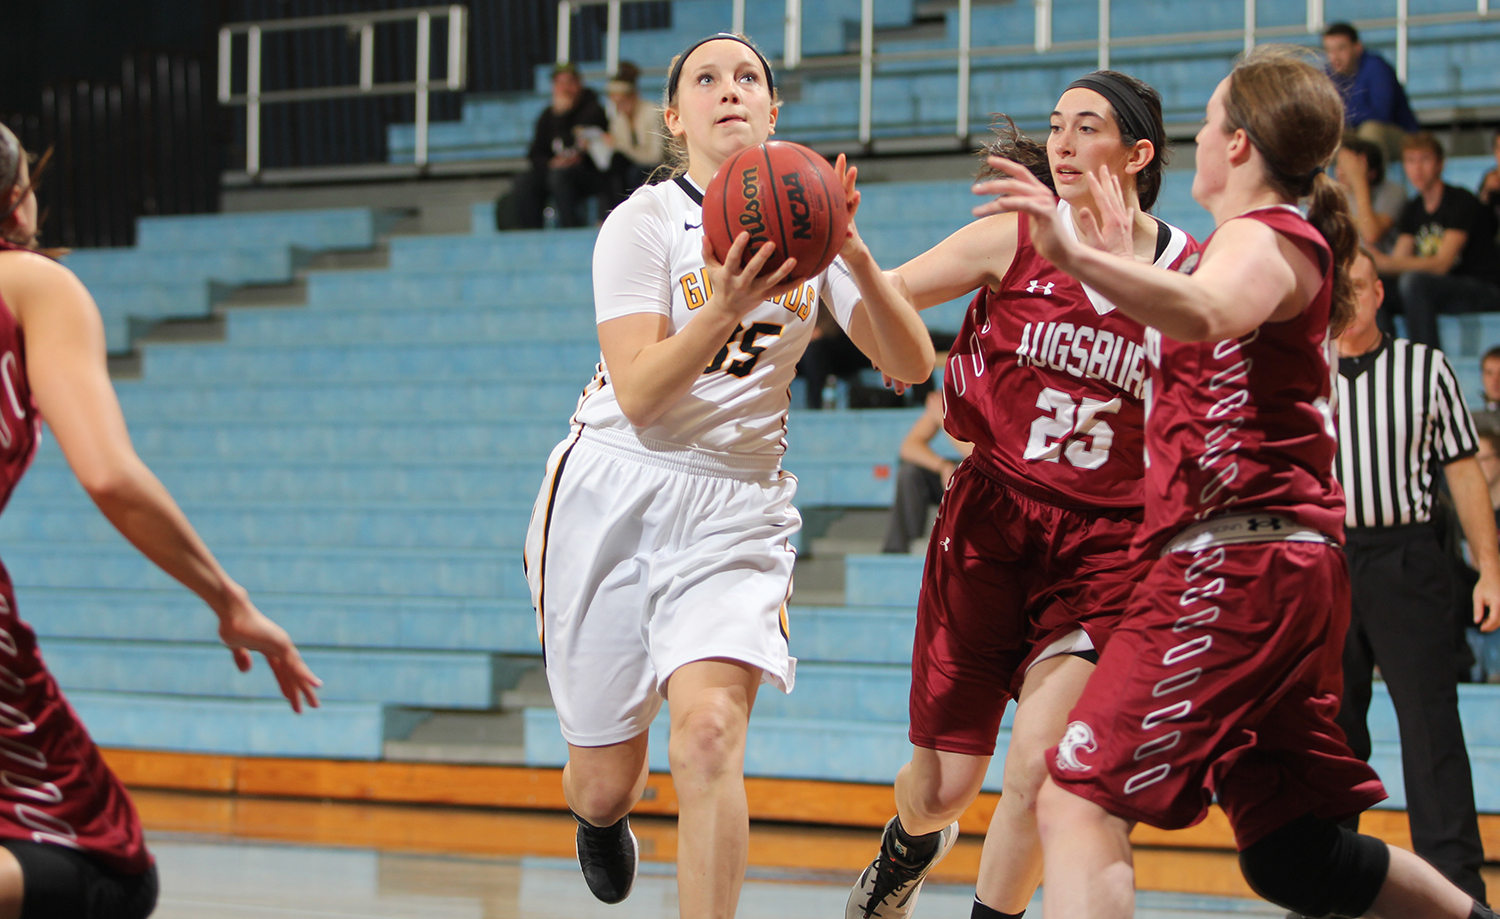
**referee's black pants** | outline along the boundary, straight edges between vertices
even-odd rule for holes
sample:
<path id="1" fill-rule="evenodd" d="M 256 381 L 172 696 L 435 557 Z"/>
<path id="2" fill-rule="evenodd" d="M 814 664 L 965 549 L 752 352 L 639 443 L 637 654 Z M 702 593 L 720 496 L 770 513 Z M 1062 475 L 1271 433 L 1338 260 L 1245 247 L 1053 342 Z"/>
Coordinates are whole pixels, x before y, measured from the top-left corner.
<path id="1" fill-rule="evenodd" d="M 1454 588 L 1450 565 L 1429 525 L 1349 529 L 1347 542 L 1353 609 L 1343 657 L 1344 697 L 1338 720 L 1355 754 L 1368 761 L 1372 748 L 1366 719 L 1372 696 L 1372 669 L 1379 665 L 1398 718 L 1407 805 L 1415 851 L 1466 892 L 1485 903 L 1485 885 L 1479 872 L 1483 859 L 1469 758 L 1459 717 L 1452 624 Z"/>

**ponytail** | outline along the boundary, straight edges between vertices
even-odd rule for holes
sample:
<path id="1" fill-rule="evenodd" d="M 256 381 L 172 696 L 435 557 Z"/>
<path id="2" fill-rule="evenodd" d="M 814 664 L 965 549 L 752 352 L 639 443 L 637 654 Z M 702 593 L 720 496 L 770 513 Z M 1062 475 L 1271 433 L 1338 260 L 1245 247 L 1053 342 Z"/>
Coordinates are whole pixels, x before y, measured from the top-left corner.
<path id="1" fill-rule="evenodd" d="M 1226 132 L 1242 129 L 1263 157 L 1266 182 L 1286 200 L 1311 199 L 1307 219 L 1319 230 L 1332 251 L 1334 285 L 1330 317 L 1330 332 L 1337 336 L 1353 318 L 1355 306 L 1349 272 L 1360 241 L 1343 191 L 1324 171 L 1335 155 L 1343 138 L 1344 106 L 1338 91 L 1322 67 L 1313 63 L 1305 49 L 1282 46 L 1261 46 L 1244 57 L 1231 73 L 1225 101 Z"/>
<path id="2" fill-rule="evenodd" d="M 1321 171 L 1313 180 L 1307 219 L 1319 230 L 1331 249 L 1333 258 L 1333 288 L 1330 315 L 1330 335 L 1337 337 L 1354 318 L 1355 300 L 1350 271 L 1359 249 L 1360 239 L 1349 209 L 1346 196 L 1338 183 Z"/>

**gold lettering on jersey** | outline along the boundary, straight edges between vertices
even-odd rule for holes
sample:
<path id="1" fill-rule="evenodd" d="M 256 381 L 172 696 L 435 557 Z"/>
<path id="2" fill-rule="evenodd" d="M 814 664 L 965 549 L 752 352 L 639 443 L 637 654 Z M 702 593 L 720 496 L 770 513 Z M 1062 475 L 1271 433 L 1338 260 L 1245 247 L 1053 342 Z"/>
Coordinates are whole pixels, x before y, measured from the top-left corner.
<path id="1" fill-rule="evenodd" d="M 774 303 L 797 315 L 801 319 L 807 319 L 816 300 L 817 295 L 815 290 L 811 284 L 805 283 L 799 287 L 769 301 Z"/>
<path id="2" fill-rule="evenodd" d="M 1045 367 L 1082 379 L 1101 379 L 1137 398 L 1142 398 L 1146 379 L 1145 347 L 1108 330 L 1066 322 L 1035 322 L 1025 324 L 1016 352 L 1018 365 Z"/>
<path id="3" fill-rule="evenodd" d="M 713 287 L 706 268 L 684 274 L 678 281 L 687 310 L 691 311 L 701 308 L 713 295 Z M 804 320 L 809 318 L 811 311 L 817 300 L 816 290 L 811 283 L 805 283 L 800 286 L 769 301 L 780 306 Z"/>
<path id="4" fill-rule="evenodd" d="M 706 268 L 698 271 L 688 273 L 679 279 L 687 309 L 691 311 L 700 308 L 712 297 L 713 289 Z"/>

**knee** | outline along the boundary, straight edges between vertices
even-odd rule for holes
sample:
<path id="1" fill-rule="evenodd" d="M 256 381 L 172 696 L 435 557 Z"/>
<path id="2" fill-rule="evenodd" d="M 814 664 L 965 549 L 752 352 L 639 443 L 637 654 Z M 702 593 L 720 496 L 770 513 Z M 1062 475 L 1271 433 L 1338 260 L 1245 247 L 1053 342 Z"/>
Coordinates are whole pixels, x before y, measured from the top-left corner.
<path id="1" fill-rule="evenodd" d="M 730 698 L 714 695 L 698 701 L 679 717 L 673 719 L 669 748 L 670 767 L 674 776 L 710 778 L 731 770 L 737 773 L 741 771 L 748 714 Z"/>
<path id="2" fill-rule="evenodd" d="M 1010 807 L 1032 812 L 1036 812 L 1039 793 L 1048 775 L 1045 758 L 1047 749 L 1055 742 L 1055 738 L 1050 738 L 1035 732 L 1013 732 L 1007 752 L 1003 776 L 1002 799 Z"/>
<path id="3" fill-rule="evenodd" d="M 1240 866 L 1248 884 L 1260 897 L 1307 917 L 1361 916 L 1369 911 L 1385 880 L 1391 858 L 1385 843 L 1353 832 L 1331 822 L 1307 814 L 1269 834 L 1240 853 Z"/>
<path id="4" fill-rule="evenodd" d="M 1036 815 L 1038 830 L 1044 841 L 1062 827 L 1081 827 L 1093 816 L 1091 809 L 1104 813 L 1101 808 L 1049 781 L 1044 776 L 1036 794 Z"/>
<path id="5" fill-rule="evenodd" d="M 898 467 L 896 489 L 898 494 L 921 494 L 926 491 L 925 474 L 929 471 L 903 459 Z"/>
<path id="6" fill-rule="evenodd" d="M 917 770 L 910 763 L 902 768 L 898 781 L 903 787 L 899 799 L 903 809 L 903 821 L 915 825 L 935 824 L 946 825 L 959 817 L 975 799 L 983 779 L 983 773 L 969 769 L 970 763 L 966 762 L 958 769 L 949 762 L 946 768 Z M 976 767 L 983 761 L 976 757 L 972 765 Z"/>
<path id="7" fill-rule="evenodd" d="M 605 773 L 592 774 L 572 768 L 570 763 L 570 778 L 568 792 L 568 805 L 576 815 L 594 826 L 609 826 L 628 814 L 634 804 L 638 778 Z"/>
<path id="8" fill-rule="evenodd" d="M 1397 287 L 1400 293 L 1403 305 L 1409 307 L 1414 304 L 1420 307 L 1427 305 L 1430 293 L 1434 288 L 1438 276 L 1419 271 L 1407 271 L 1400 274 L 1397 281 Z"/>

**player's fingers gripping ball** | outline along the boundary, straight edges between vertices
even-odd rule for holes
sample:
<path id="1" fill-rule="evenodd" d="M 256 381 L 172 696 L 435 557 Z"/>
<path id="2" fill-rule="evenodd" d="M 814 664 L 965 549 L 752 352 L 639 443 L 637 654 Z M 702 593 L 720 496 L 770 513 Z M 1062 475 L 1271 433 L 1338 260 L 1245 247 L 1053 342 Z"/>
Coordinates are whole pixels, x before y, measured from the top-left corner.
<path id="1" fill-rule="evenodd" d="M 768 241 L 776 245 L 761 274 L 773 273 L 787 258 L 796 258 L 795 274 L 801 279 L 815 276 L 829 266 L 844 244 L 849 218 L 843 182 L 825 158 L 796 143 L 773 141 L 749 147 L 730 157 L 719 169 L 705 192 L 703 204 L 703 228 L 716 257 L 723 262 L 738 233 L 749 232 L 749 254 Z"/>

